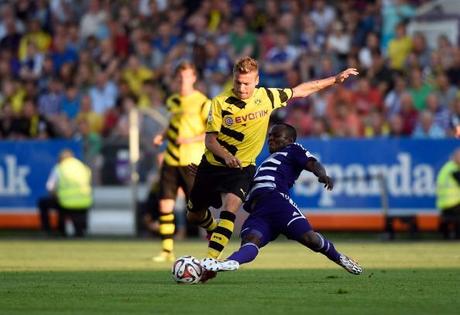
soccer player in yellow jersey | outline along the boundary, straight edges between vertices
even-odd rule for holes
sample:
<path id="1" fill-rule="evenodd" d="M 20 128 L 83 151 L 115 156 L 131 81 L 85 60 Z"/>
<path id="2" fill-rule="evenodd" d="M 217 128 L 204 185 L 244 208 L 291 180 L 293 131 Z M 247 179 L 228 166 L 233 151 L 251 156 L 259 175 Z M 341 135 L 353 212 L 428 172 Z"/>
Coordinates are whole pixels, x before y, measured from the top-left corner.
<path id="1" fill-rule="evenodd" d="M 205 153 L 198 167 L 195 180 L 188 203 L 188 219 L 206 229 L 211 234 L 207 255 L 211 258 L 218 258 L 231 237 L 234 227 L 235 214 L 242 204 L 255 171 L 255 161 L 263 146 L 271 112 L 276 109 L 285 106 L 288 100 L 295 97 L 305 97 L 324 88 L 343 82 L 347 78 L 358 74 L 356 69 L 350 68 L 334 76 L 301 84 L 293 88 L 272 88 L 256 87 L 259 82 L 258 66 L 257 61 L 249 57 L 243 57 L 236 62 L 233 71 L 233 88 L 212 99 L 207 123 L 205 140 L 206 148 Z M 222 207 L 218 223 L 212 216 L 208 208 L 209 206 Z"/>
<path id="2" fill-rule="evenodd" d="M 176 75 L 179 85 L 179 93 L 172 94 L 167 100 L 167 106 L 171 116 L 169 125 L 164 134 L 157 135 L 153 140 L 154 145 L 161 145 L 165 137 L 168 141 L 160 175 L 159 210 L 160 214 L 159 221 L 159 230 L 162 240 L 162 252 L 152 259 L 157 262 L 174 261 L 173 244 L 173 239 L 175 228 L 173 211 L 178 189 L 182 188 L 188 200 L 195 176 L 187 170 L 187 165 L 194 163 L 198 164 L 205 149 L 204 141 L 206 120 L 209 112 L 210 103 L 207 97 L 193 87 L 197 77 L 195 66 L 187 61 L 177 66 Z"/>

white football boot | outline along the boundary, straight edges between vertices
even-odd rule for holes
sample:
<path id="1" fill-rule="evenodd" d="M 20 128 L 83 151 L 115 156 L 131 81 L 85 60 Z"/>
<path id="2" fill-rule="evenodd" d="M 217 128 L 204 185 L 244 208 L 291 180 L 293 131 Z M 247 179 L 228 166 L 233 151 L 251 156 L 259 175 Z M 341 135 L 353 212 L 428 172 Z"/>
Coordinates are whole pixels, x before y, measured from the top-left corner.
<path id="1" fill-rule="evenodd" d="M 213 258 L 205 258 L 201 261 L 201 265 L 205 270 L 217 272 L 220 271 L 234 271 L 238 269 L 239 268 L 239 264 L 236 260 L 231 260 L 219 261 Z"/>
<path id="2" fill-rule="evenodd" d="M 351 273 L 355 275 L 359 275 L 363 272 L 363 268 L 356 262 L 350 258 L 342 254 L 341 254 L 338 262 L 336 262 L 346 270 Z"/>

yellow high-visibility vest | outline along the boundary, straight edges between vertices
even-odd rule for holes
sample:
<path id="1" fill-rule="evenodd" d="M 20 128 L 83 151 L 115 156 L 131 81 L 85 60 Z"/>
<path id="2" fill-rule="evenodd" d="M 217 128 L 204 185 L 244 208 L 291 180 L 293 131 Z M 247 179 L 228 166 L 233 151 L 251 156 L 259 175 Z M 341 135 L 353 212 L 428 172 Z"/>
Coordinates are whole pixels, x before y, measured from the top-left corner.
<path id="1" fill-rule="evenodd" d="M 449 161 L 442 167 L 437 177 L 437 198 L 436 203 L 437 209 L 441 210 L 455 206 L 460 204 L 460 184 L 453 178 L 453 172 L 460 171 L 460 167 L 454 161 Z"/>
<path id="2" fill-rule="evenodd" d="M 77 210 L 82 209 L 89 208 L 92 204 L 91 173 L 90 169 L 84 164 L 76 158 L 70 157 L 65 159 L 58 165 L 57 170 L 58 179 L 57 186 L 57 195 L 59 203 L 62 207 L 72 210 L 73 209 Z"/>

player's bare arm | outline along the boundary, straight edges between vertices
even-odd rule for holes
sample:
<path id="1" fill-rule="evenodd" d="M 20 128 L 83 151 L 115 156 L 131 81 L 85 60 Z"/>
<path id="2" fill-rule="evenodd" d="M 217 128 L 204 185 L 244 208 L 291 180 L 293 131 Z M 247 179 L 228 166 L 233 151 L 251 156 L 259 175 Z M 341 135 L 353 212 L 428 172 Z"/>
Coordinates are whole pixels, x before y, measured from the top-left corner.
<path id="1" fill-rule="evenodd" d="M 306 170 L 311 172 L 316 176 L 318 177 L 318 182 L 323 183 L 325 188 L 329 190 L 333 190 L 333 181 L 331 177 L 327 176 L 326 170 L 325 169 L 322 165 L 322 164 L 315 160 L 309 160 L 305 168 Z"/>
<path id="2" fill-rule="evenodd" d="M 206 133 L 205 140 L 205 144 L 207 149 L 213 153 L 215 155 L 225 160 L 225 162 L 228 167 L 235 168 L 241 168 L 242 166 L 241 161 L 229 152 L 222 146 L 218 143 L 217 138 L 218 134 L 215 132 L 211 133 Z"/>
<path id="3" fill-rule="evenodd" d="M 354 68 L 349 68 L 334 76 L 332 76 L 324 79 L 318 80 L 302 83 L 297 86 L 293 88 L 293 98 L 298 97 L 305 97 L 318 91 L 338 83 L 343 83 L 348 77 L 357 75 L 360 73 Z"/>

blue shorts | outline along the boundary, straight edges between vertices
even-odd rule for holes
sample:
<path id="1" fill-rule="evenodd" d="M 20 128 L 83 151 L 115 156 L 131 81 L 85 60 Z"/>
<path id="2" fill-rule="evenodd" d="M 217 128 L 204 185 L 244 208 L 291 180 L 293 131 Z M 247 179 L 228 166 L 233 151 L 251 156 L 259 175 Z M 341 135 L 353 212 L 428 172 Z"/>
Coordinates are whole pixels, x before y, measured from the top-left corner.
<path id="1" fill-rule="evenodd" d="M 242 238 L 250 233 L 254 233 L 261 238 L 260 248 L 274 240 L 281 234 L 285 235 L 288 239 L 300 240 L 303 234 L 312 230 L 311 225 L 289 196 L 277 191 L 271 191 L 260 196 L 252 211 L 242 227 L 241 234 Z"/>

